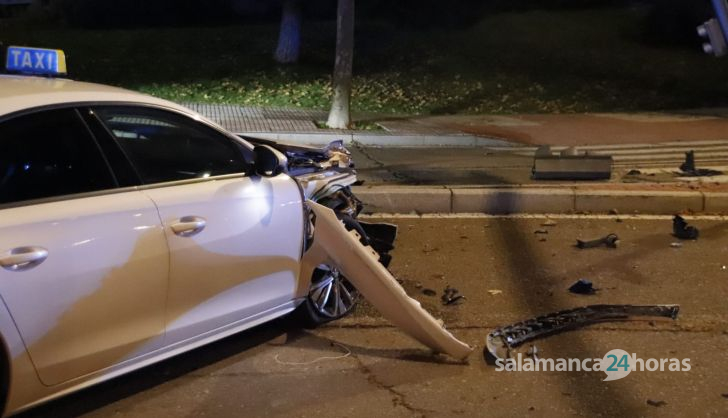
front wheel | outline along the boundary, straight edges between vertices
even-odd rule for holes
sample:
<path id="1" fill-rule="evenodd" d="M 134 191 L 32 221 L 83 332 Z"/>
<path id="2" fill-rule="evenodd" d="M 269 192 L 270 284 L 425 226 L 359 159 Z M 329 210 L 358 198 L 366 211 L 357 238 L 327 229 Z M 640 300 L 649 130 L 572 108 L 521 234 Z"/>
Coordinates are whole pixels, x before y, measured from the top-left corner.
<path id="1" fill-rule="evenodd" d="M 358 301 L 359 293 L 352 283 L 336 268 L 328 265 L 320 265 L 314 271 L 308 295 L 305 301 L 299 308 L 304 322 L 307 326 L 314 327 L 340 318 L 350 313 L 355 307 Z M 347 230 L 355 230 L 360 236 L 360 242 L 364 245 L 370 244 L 361 225 L 351 216 L 340 214 L 339 216 Z"/>
<path id="2" fill-rule="evenodd" d="M 316 325 L 322 324 L 345 316 L 353 310 L 357 303 L 359 295 L 355 287 L 336 269 L 326 265 L 323 265 L 315 270 L 309 294 L 305 303 L 310 318 L 310 322 Z"/>

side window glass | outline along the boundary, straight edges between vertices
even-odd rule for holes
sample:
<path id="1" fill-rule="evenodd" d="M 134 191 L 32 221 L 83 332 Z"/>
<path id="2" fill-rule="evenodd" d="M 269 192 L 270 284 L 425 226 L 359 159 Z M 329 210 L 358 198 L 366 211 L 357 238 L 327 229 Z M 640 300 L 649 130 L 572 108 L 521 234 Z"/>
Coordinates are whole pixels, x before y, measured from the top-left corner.
<path id="1" fill-rule="evenodd" d="M 145 183 L 155 183 L 207 177 L 245 172 L 247 165 L 239 145 L 227 137 L 200 123 L 181 115 L 155 109 L 124 106 L 126 107 L 99 107 L 94 110 L 119 143 Z"/>
<path id="2" fill-rule="evenodd" d="M 116 183 L 95 141 L 73 108 L 44 111 L 17 117 L 0 123 L 0 204 L 115 188 Z"/>

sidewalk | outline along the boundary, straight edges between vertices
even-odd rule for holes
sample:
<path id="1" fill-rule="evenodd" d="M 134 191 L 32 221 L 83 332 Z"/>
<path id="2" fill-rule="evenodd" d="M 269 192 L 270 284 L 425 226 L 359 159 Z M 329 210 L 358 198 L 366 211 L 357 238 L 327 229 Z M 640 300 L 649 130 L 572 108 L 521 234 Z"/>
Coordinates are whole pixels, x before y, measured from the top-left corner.
<path id="1" fill-rule="evenodd" d="M 315 122 L 326 121 L 329 112 L 304 109 L 290 108 L 254 107 L 192 103 L 181 103 L 185 106 L 218 123 L 230 131 L 260 138 L 292 143 L 299 143 L 323 146 L 334 140 L 342 139 L 348 144 L 355 142 L 360 144 L 378 146 L 463 146 L 467 147 L 480 146 L 512 146 L 517 144 L 489 137 L 476 135 L 447 127 L 425 126 L 403 118 L 397 130 L 389 130 L 384 127 L 377 130 L 342 130 L 318 128 Z M 358 115 L 357 121 L 377 122 L 380 117 L 385 119 L 390 116 Z"/>
<path id="2" fill-rule="evenodd" d="M 567 146 L 590 145 L 645 144 L 684 141 L 699 141 L 728 140 L 728 118 L 715 116 L 692 113 L 632 113 L 554 114 L 519 115 L 505 116 L 481 115 L 463 115 L 433 116 L 407 120 L 403 122 L 383 122 L 382 125 L 395 131 L 401 126 L 407 131 L 408 125 L 415 124 L 436 129 L 446 129 L 481 136 L 493 137 L 530 145 L 558 145 Z"/>
<path id="3" fill-rule="evenodd" d="M 512 115 L 462 115 L 403 117 L 369 115 L 365 117 L 368 122 L 375 122 L 383 129 L 372 131 L 358 131 L 319 129 L 314 121 L 326 120 L 327 112 L 298 109 L 265 108 L 187 103 L 187 106 L 237 133 L 287 142 L 323 145 L 342 138 L 354 152 L 361 179 L 366 179 L 366 185 L 357 187 L 356 193 L 366 203 L 366 212 L 407 213 L 603 213 L 607 212 L 655 214 L 688 213 L 728 213 L 728 176 L 686 178 L 675 175 L 686 151 L 695 149 L 697 163 L 702 168 L 718 168 L 728 173 L 728 120 L 722 111 L 688 111 L 679 113 Z M 611 182 L 538 182 L 530 179 L 530 166 L 535 145 L 551 144 L 556 151 L 568 146 L 583 146 L 590 151 L 613 154 L 615 159 Z M 633 167 L 642 169 L 642 176 L 626 176 Z"/>
<path id="4" fill-rule="evenodd" d="M 264 136 L 277 135 L 301 136 L 304 141 L 306 136 L 378 136 L 385 137 L 390 145 L 408 146 L 411 141 L 401 139 L 415 136 L 449 138 L 461 138 L 465 146 L 480 145 L 490 145 L 489 140 L 502 140 L 515 145 L 538 145 L 547 144 L 555 146 L 635 144 L 645 144 L 667 142 L 728 140 L 728 112 L 724 109 L 683 111 L 679 113 L 624 113 L 501 115 L 390 116 L 384 115 L 355 115 L 355 120 L 377 123 L 382 129 L 361 131 L 324 129 L 318 128 L 314 121 L 326 121 L 327 111 L 290 108 L 273 108 L 191 103 L 183 103 L 188 107 L 219 123 L 233 132 Z M 472 137 L 482 138 L 482 144 L 472 142 Z M 457 145 L 445 140 L 441 145 Z"/>

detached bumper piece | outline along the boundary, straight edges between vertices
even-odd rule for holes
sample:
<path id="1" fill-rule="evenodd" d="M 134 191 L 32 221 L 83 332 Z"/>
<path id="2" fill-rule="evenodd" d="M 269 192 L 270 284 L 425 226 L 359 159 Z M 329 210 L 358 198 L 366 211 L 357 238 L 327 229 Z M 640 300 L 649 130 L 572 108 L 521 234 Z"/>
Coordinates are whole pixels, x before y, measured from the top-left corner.
<path id="1" fill-rule="evenodd" d="M 447 354 L 457 359 L 465 359 L 474 349 L 456 338 L 444 328 L 443 323 L 433 317 L 421 307 L 419 302 L 409 297 L 397 281 L 378 260 L 378 254 L 372 247 L 361 245 L 357 231 L 348 231 L 332 210 L 311 201 L 307 201 L 308 206 L 315 216 L 314 236 L 313 243 L 303 258 L 303 274 L 321 264 L 334 265 L 382 315 L 410 336 L 436 352 Z M 392 232 L 390 227 L 388 233 Z"/>
<path id="2" fill-rule="evenodd" d="M 495 329 L 487 336 L 485 354 L 488 363 L 500 359 L 510 358 L 511 350 L 533 340 L 603 322 L 626 321 L 641 317 L 659 317 L 676 319 L 679 311 L 679 305 L 592 305 L 556 312 Z"/>
<path id="3" fill-rule="evenodd" d="M 548 146 L 542 146 L 536 153 L 532 170 L 532 175 L 533 179 L 544 180 L 607 180 L 611 178 L 612 164 L 613 160 L 611 156 L 603 155 L 580 154 L 573 148 L 566 149 L 559 155 L 553 155 Z"/>
<path id="4" fill-rule="evenodd" d="M 392 224 L 382 223 L 370 223 L 359 221 L 359 223 L 366 234 L 371 247 L 379 254 L 379 262 L 387 268 L 391 262 L 392 256 L 388 253 L 393 250 L 397 234 L 397 226 Z"/>

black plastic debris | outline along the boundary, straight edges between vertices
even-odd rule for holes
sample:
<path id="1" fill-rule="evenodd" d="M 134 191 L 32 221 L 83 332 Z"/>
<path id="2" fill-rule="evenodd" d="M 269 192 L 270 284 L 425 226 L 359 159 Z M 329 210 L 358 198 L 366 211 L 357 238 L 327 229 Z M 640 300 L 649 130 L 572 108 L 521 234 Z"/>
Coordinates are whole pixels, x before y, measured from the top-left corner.
<path id="1" fill-rule="evenodd" d="M 690 239 L 694 240 L 698 238 L 699 234 L 699 231 L 696 227 L 688 225 L 684 218 L 679 215 L 675 215 L 673 219 L 673 235 L 680 239 Z"/>
<path id="2" fill-rule="evenodd" d="M 427 296 L 436 296 L 437 294 L 438 293 L 434 290 L 427 288 L 426 288 L 422 290 L 422 293 Z"/>
<path id="3" fill-rule="evenodd" d="M 397 225 L 382 223 L 369 223 L 360 221 L 356 221 L 361 229 L 354 227 L 359 233 L 363 232 L 369 245 L 379 254 L 379 262 L 387 268 L 391 262 L 392 256 L 388 253 L 394 249 L 394 243 L 397 233 Z M 350 220 L 344 220 L 345 224 L 355 224 Z"/>
<path id="4" fill-rule="evenodd" d="M 628 175 L 638 175 L 642 174 L 640 170 L 634 169 L 632 169 L 625 174 Z"/>
<path id="5" fill-rule="evenodd" d="M 648 405 L 656 407 L 661 407 L 667 405 L 667 402 L 660 400 L 654 400 L 648 399 L 646 402 Z"/>
<path id="6" fill-rule="evenodd" d="M 577 294 L 590 295 L 595 294 L 598 289 L 593 287 L 593 283 L 586 279 L 580 279 L 569 287 L 569 292 Z"/>
<path id="7" fill-rule="evenodd" d="M 601 246 L 605 246 L 609 248 L 617 248 L 619 243 L 619 239 L 617 235 L 612 233 L 604 237 L 593 240 L 585 241 L 577 239 L 576 246 L 581 249 L 593 248 Z"/>
<path id="8" fill-rule="evenodd" d="M 723 393 L 720 395 L 724 398 L 728 399 L 728 393 Z"/>
<path id="9" fill-rule="evenodd" d="M 589 325 L 613 321 L 625 321 L 645 317 L 677 319 L 679 311 L 679 305 L 591 305 L 583 307 L 565 310 L 535 317 L 509 325 L 496 328 L 488 334 L 483 352 L 486 362 L 493 365 L 497 359 L 512 358 L 512 351 L 524 344 L 535 340 L 568 331 L 579 329 Z"/>
<path id="10" fill-rule="evenodd" d="M 693 177 L 708 176 L 712 176 L 724 174 L 721 171 L 709 169 L 700 169 L 696 168 L 695 163 L 694 150 L 686 152 L 685 160 L 680 166 L 681 174 Z"/>
<path id="11" fill-rule="evenodd" d="M 456 303 L 461 300 L 465 299 L 465 296 L 459 294 L 459 291 L 455 288 L 451 288 L 450 286 L 446 286 L 443 292 L 444 292 L 441 298 L 443 305 L 451 305 Z"/>

